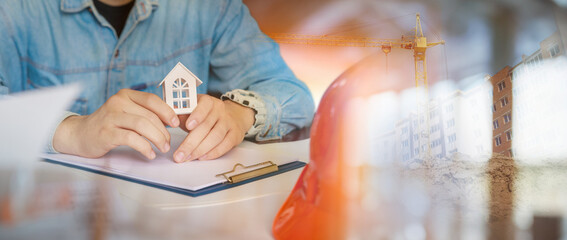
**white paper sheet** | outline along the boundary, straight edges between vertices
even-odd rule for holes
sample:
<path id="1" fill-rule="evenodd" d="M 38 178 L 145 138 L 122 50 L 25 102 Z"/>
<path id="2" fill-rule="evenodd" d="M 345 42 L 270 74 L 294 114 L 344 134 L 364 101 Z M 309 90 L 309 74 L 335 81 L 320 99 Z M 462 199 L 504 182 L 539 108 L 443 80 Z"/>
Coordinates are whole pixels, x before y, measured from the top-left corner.
<path id="1" fill-rule="evenodd" d="M 308 162 L 309 140 L 305 140 L 293 142 L 266 144 L 257 144 L 246 141 L 236 147 L 219 159 L 203 161 L 198 160 L 182 163 L 175 163 L 172 156 L 174 151 L 185 137 L 186 133 L 178 129 L 169 129 L 172 137 L 171 144 L 172 148 L 169 152 L 164 154 L 155 149 L 157 156 L 154 160 L 149 160 L 131 148 L 124 146 L 115 149 L 99 159 L 92 159 L 63 154 L 43 154 L 43 158 L 115 174 L 122 175 L 139 180 L 196 191 L 226 181 L 223 177 L 216 177 L 217 174 L 231 170 L 237 162 L 247 166 L 270 160 L 275 164 L 280 165 L 298 160 Z"/>
<path id="2" fill-rule="evenodd" d="M 47 145 L 48 137 L 58 119 L 63 115 L 63 111 L 69 107 L 73 100 L 78 94 L 80 90 L 79 85 L 68 85 L 68 86 L 48 88 L 4 96 L 0 97 L 0 165 L 3 167 L 12 167 L 30 163 L 37 162 L 38 156 Z"/>

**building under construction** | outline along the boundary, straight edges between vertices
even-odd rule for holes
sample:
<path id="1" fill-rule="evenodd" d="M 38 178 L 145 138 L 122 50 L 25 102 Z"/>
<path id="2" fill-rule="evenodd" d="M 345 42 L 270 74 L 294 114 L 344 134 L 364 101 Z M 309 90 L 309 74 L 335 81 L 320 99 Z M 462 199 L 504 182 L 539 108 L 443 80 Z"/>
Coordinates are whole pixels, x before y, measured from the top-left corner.
<path id="1" fill-rule="evenodd" d="M 514 126 L 527 130 L 532 128 L 531 124 L 537 125 L 546 124 L 542 121 L 533 122 L 530 118 L 543 118 L 541 119 L 553 118 L 556 106 L 550 106 L 553 104 L 537 104 L 539 99 L 552 98 L 559 97 L 549 93 L 554 89 L 565 89 L 553 83 L 555 76 L 545 77 L 540 73 L 549 73 L 550 69 L 543 69 L 543 63 L 559 56 L 564 55 L 565 49 L 560 38 L 557 32 L 540 42 L 540 48 L 529 56 L 523 56 L 521 61 L 513 67 L 506 66 L 489 79 L 493 87 L 493 104 L 492 106 L 493 118 L 492 126 L 493 130 L 493 135 L 492 148 L 494 153 L 503 156 L 514 157 L 517 149 L 514 146 L 521 146 L 522 151 L 538 152 L 537 148 L 530 150 L 531 146 L 536 147 L 535 142 L 541 141 L 546 142 L 553 139 L 534 139 L 538 135 L 542 135 L 541 131 L 535 136 L 522 137 L 515 145 L 511 144 L 515 140 L 515 136 Z M 543 135 L 552 136 L 552 132 Z M 552 127 L 546 131 L 553 131 Z M 543 91 L 539 91 L 540 87 Z M 534 102 L 537 106 L 533 106 Z"/>

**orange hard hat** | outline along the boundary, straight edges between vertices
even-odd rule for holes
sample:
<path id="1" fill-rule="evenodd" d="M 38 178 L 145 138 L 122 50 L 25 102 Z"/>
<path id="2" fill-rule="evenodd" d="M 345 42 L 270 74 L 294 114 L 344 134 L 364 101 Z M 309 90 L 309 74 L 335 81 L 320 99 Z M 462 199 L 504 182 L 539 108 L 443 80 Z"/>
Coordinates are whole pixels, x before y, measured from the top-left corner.
<path id="1" fill-rule="evenodd" d="M 360 135 L 364 130 L 364 126 L 358 123 L 365 110 L 363 106 L 359 105 L 357 99 L 364 99 L 374 94 L 385 91 L 400 91 L 411 86 L 412 82 L 402 82 L 386 78 L 380 79 L 385 63 L 379 56 L 370 56 L 349 69 L 335 80 L 326 91 L 316 112 L 311 129 L 310 156 L 310 161 L 304 169 L 290 195 L 278 213 L 273 224 L 273 234 L 276 239 L 342 239 L 346 238 L 349 226 L 349 206 L 358 200 L 362 194 L 360 189 L 356 189 L 360 169 L 357 165 L 352 163 L 364 158 L 360 150 L 364 143 Z"/>

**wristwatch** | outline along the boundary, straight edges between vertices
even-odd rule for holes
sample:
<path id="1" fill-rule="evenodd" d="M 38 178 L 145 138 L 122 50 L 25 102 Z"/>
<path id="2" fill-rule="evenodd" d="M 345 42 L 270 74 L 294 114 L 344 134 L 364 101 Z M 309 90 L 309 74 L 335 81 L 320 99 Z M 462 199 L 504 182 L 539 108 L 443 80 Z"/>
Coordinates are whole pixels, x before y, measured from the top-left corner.
<path id="1" fill-rule="evenodd" d="M 245 137 L 247 138 L 256 136 L 264 126 L 266 122 L 266 110 L 265 106 L 263 102 L 260 98 L 256 92 L 239 89 L 235 89 L 226 93 L 221 96 L 221 100 L 230 100 L 243 106 L 253 109 L 255 112 L 255 121 L 251 128 L 247 131 Z"/>

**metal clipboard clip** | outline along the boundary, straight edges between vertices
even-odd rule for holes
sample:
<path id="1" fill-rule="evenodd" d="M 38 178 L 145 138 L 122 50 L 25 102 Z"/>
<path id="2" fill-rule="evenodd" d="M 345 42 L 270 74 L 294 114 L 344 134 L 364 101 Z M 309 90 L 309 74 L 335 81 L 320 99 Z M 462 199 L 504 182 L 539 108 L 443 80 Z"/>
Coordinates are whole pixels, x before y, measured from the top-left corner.
<path id="1" fill-rule="evenodd" d="M 245 166 L 239 163 L 235 164 L 232 170 L 222 173 L 216 175 L 216 177 L 222 176 L 230 183 L 237 183 L 252 178 L 256 177 L 273 172 L 278 171 L 278 166 L 270 161 L 264 162 L 248 166 Z M 234 173 L 239 166 L 245 169 L 254 168 L 260 166 L 264 166 L 259 168 L 241 173 L 230 176 L 227 174 Z"/>

